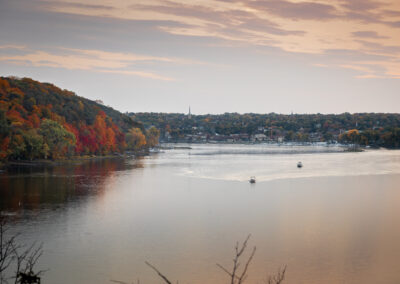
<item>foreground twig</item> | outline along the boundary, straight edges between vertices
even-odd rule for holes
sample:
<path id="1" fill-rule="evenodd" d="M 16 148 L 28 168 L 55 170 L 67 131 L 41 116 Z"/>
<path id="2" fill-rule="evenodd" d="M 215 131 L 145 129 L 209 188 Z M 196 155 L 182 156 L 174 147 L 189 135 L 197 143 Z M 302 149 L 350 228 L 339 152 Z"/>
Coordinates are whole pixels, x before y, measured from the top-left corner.
<path id="1" fill-rule="evenodd" d="M 4 219 L 0 219 L 0 281 L 4 280 L 3 272 L 9 267 L 14 259 L 13 255 L 13 251 L 16 241 L 16 239 L 18 235 L 16 234 L 8 238 L 6 238 L 6 234 L 8 230 L 8 228 L 6 225 L 6 220 Z"/>
<path id="2" fill-rule="evenodd" d="M 112 280 L 111 278 L 110 282 L 121 284 L 129 284 L 129 283 L 122 281 L 116 280 Z M 140 284 L 140 280 L 138 279 L 136 283 L 136 284 Z M 135 284 L 135 282 L 132 282 L 132 284 Z"/>
<path id="3" fill-rule="evenodd" d="M 256 251 L 256 247 L 254 246 L 241 272 L 239 272 L 241 265 L 240 260 L 244 253 L 247 247 L 248 242 L 251 236 L 249 234 L 240 247 L 238 241 L 235 246 L 235 254 L 233 260 L 233 266 L 231 271 L 227 269 L 223 266 L 217 263 L 216 265 L 222 270 L 230 276 L 230 284 L 243 284 L 247 277 L 247 271 L 250 264 L 254 256 Z M 286 266 L 282 269 L 279 269 L 276 275 L 270 276 L 268 280 L 264 280 L 266 284 L 281 284 L 285 278 Z M 154 266 L 145 260 L 146 265 L 153 269 L 164 282 L 168 284 L 172 284 L 173 283 Z M 127 283 L 120 281 L 111 280 L 112 282 L 122 284 L 127 284 Z"/>
<path id="4" fill-rule="evenodd" d="M 171 281 L 167 279 L 166 276 L 163 275 L 159 270 L 149 263 L 150 262 L 145 261 L 146 265 L 147 265 L 155 271 L 167 284 L 173 284 L 170 282 Z"/>
<path id="5" fill-rule="evenodd" d="M 121 281 L 115 280 L 110 280 L 110 282 L 121 284 L 127 284 L 129 283 Z"/>
<path id="6" fill-rule="evenodd" d="M 239 243 L 237 242 L 235 246 L 235 255 L 233 261 L 233 266 L 232 271 L 230 271 L 221 265 L 217 263 L 217 266 L 220 268 L 229 275 L 231 280 L 231 284 L 243 284 L 247 277 L 247 270 L 249 266 L 249 265 L 253 258 L 256 251 L 256 247 L 254 247 L 241 273 L 237 273 L 241 263 L 239 262 L 240 258 L 247 247 L 247 245 L 248 241 L 251 236 L 252 235 L 248 235 L 248 236 L 239 249 Z"/>
<path id="7" fill-rule="evenodd" d="M 39 259 L 42 255 L 43 249 L 42 245 L 37 245 L 34 243 L 30 246 L 18 243 L 17 238 L 20 234 L 17 233 L 7 236 L 6 232 L 8 231 L 7 220 L 0 217 L 0 284 L 4 282 L 9 284 L 8 280 L 14 279 L 14 283 L 40 283 L 40 279 L 39 275 L 45 271 L 34 272 L 34 269 Z M 15 271 L 11 273 L 11 267 L 15 267 Z"/>
<path id="8" fill-rule="evenodd" d="M 268 281 L 265 281 L 266 284 L 281 284 L 283 281 L 284 280 L 287 266 L 284 266 L 283 269 L 279 268 L 277 274 L 272 276 L 269 276 Z"/>

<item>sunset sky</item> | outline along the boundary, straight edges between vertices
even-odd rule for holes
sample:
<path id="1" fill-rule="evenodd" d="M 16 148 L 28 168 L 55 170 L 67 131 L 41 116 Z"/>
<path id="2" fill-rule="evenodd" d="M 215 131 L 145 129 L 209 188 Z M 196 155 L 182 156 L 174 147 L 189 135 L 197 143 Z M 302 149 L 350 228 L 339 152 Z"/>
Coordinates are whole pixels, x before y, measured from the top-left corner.
<path id="1" fill-rule="evenodd" d="M 187 112 L 189 104 L 194 114 L 231 112 L 286 113 L 400 112 L 400 0 L 394 0 L 292 0 L 234 1 L 222 0 L 182 1 L 176 0 L 145 1 L 109 0 L 64 1 L 54 0 L 0 0 L 0 76 L 14 75 L 52 83 L 90 99 L 100 99 L 117 110 L 137 112 Z"/>

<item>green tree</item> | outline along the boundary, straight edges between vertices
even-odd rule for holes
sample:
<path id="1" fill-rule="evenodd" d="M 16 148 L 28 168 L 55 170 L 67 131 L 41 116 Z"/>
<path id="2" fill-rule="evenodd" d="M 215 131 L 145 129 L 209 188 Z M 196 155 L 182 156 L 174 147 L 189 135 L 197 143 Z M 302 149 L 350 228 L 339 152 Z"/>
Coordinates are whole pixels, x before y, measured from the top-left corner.
<path id="1" fill-rule="evenodd" d="M 44 156 L 44 149 L 43 136 L 38 134 L 36 129 L 31 129 L 31 130 L 24 132 L 23 136 L 25 144 L 25 150 L 24 157 L 30 160 L 36 159 L 40 158 Z"/>
<path id="2" fill-rule="evenodd" d="M 44 143 L 43 146 L 43 154 L 45 159 L 47 159 L 50 151 L 49 145 L 48 147 L 47 143 Z"/>
<path id="3" fill-rule="evenodd" d="M 21 135 L 21 131 L 18 131 L 18 133 L 14 133 L 11 137 L 9 148 L 10 157 L 13 159 L 19 159 L 23 156 L 26 151 L 26 145 L 22 133 Z"/>
<path id="4" fill-rule="evenodd" d="M 49 156 L 53 159 L 61 158 L 70 151 L 75 146 L 76 142 L 76 138 L 74 134 L 66 130 L 62 125 L 55 121 L 47 119 L 45 119 L 42 123 L 39 129 L 39 134 L 43 136 L 44 141 L 47 145 L 49 149 Z"/>

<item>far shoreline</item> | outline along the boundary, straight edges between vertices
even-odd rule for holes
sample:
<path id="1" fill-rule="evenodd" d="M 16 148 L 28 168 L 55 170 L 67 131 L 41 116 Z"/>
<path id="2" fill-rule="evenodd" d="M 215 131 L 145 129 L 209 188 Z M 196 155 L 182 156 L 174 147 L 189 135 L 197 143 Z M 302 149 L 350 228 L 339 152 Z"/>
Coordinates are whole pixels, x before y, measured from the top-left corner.
<path id="1" fill-rule="evenodd" d="M 140 157 L 148 156 L 155 153 L 159 153 L 159 150 L 189 150 L 193 148 L 189 145 L 232 145 L 255 146 L 263 145 L 268 146 L 301 146 L 310 147 L 314 146 L 325 147 L 339 147 L 343 148 L 343 153 L 359 152 L 363 152 L 368 149 L 377 150 L 381 149 L 390 150 L 400 150 L 397 148 L 373 147 L 358 146 L 356 149 L 351 145 L 340 144 L 336 143 L 298 143 L 294 142 L 274 143 L 243 143 L 221 142 L 205 142 L 201 143 L 191 142 L 185 142 L 181 141 L 177 142 L 167 142 L 163 141 L 158 146 L 154 148 L 156 151 L 139 152 L 139 153 L 128 152 L 109 155 L 74 156 L 70 158 L 66 158 L 53 160 L 40 159 L 36 160 L 20 160 L 0 161 L 0 171 L 7 167 L 18 166 L 33 166 L 31 167 L 41 166 L 73 165 L 88 161 L 95 161 L 113 159 L 136 159 Z M 186 146 L 178 146 L 180 145 L 188 145 Z"/>

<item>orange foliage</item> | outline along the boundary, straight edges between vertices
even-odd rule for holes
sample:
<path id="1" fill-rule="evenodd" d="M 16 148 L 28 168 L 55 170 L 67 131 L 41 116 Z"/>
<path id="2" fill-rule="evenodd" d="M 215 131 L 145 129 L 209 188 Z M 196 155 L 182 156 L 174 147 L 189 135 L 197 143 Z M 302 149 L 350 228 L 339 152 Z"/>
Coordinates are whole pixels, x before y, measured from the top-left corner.
<path id="1" fill-rule="evenodd" d="M 117 137 L 119 133 L 118 127 L 113 123 L 111 119 L 106 122 L 107 116 L 103 111 L 99 111 L 98 115 L 96 116 L 95 121 L 93 126 L 95 133 L 97 142 L 99 146 L 99 150 L 102 154 L 106 154 L 117 150 Z"/>
<path id="2" fill-rule="evenodd" d="M 13 109 L 10 109 L 6 114 L 7 118 L 11 121 L 11 124 L 16 125 L 22 125 L 26 122 L 25 121 L 21 116 L 19 112 Z"/>
<path id="3" fill-rule="evenodd" d="M 146 145 L 146 138 L 145 136 L 139 128 L 133 128 L 128 132 L 127 137 L 127 145 L 129 149 L 137 151 L 138 150 L 139 150 Z"/>
<path id="4" fill-rule="evenodd" d="M 51 112 L 50 115 L 51 120 L 53 120 L 61 124 L 64 124 L 65 122 L 65 118 L 53 112 Z"/>
<path id="5" fill-rule="evenodd" d="M 8 81 L 5 80 L 0 78 L 0 92 L 1 98 L 5 99 L 7 96 L 8 90 L 10 89 L 10 85 L 9 85 Z"/>
<path id="6" fill-rule="evenodd" d="M 14 96 L 20 99 L 24 98 L 24 93 L 18 88 L 11 88 L 7 91 L 10 93 Z"/>
<path id="7" fill-rule="evenodd" d="M 359 134 L 359 131 L 356 129 L 352 129 L 347 132 L 348 135 Z"/>
<path id="8" fill-rule="evenodd" d="M 35 106 L 34 104 L 32 113 L 37 114 L 40 118 L 42 115 L 42 111 L 40 106 L 36 105 Z"/>
<path id="9" fill-rule="evenodd" d="M 6 102 L 1 100 L 0 103 L 0 109 L 2 110 L 6 110 L 4 111 L 8 110 L 9 104 Z"/>
<path id="10" fill-rule="evenodd" d="M 108 126 L 106 133 L 107 140 L 106 143 L 106 147 L 108 151 L 115 151 L 116 149 L 116 136 L 113 129 L 109 127 Z"/>
<path id="11" fill-rule="evenodd" d="M 6 158 L 8 153 L 7 152 L 9 145 L 10 139 L 9 137 L 5 137 L 2 141 L 0 145 L 0 159 L 2 159 Z"/>

